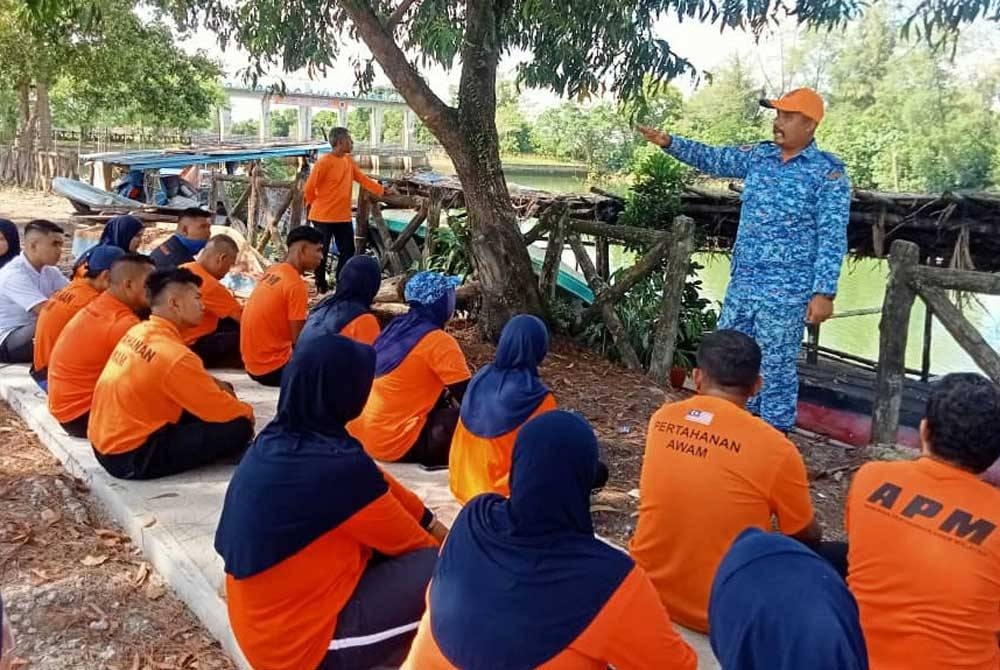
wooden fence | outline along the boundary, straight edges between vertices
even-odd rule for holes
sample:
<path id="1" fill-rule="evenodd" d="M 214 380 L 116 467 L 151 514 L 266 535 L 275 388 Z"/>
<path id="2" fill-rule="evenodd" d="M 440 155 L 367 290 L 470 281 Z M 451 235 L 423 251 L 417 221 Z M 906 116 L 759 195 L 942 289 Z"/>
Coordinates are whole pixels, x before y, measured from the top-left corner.
<path id="1" fill-rule="evenodd" d="M 890 273 L 888 278 L 880 325 L 879 357 L 876 376 L 876 394 L 873 410 L 871 443 L 876 444 L 891 444 L 896 441 L 905 374 L 905 360 L 910 312 L 917 296 L 923 300 L 929 313 L 933 314 L 974 362 L 996 383 L 1000 383 L 1000 357 L 948 296 L 948 291 L 1000 295 L 1000 274 L 924 266 L 920 265 L 920 247 L 913 242 L 898 240 L 891 245 L 889 256 Z"/>
<path id="2" fill-rule="evenodd" d="M 28 151 L 12 146 L 0 146 L 0 182 L 21 187 L 45 191 L 51 190 L 52 179 L 56 177 L 79 179 L 79 161 L 76 152 L 60 151 Z"/>

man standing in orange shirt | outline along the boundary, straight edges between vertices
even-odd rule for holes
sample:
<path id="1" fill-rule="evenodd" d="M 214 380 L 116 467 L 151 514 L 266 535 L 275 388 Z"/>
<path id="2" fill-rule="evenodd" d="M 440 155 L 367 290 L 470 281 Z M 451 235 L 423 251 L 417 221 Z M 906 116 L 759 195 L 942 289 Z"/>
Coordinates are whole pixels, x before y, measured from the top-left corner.
<path id="1" fill-rule="evenodd" d="M 114 262 L 126 253 L 115 246 L 103 245 L 94 248 L 90 254 L 86 272 L 83 276 L 72 280 L 67 286 L 53 294 L 41 309 L 36 327 L 31 376 L 46 390 L 47 370 L 52 351 L 62 331 L 73 316 L 108 288 L 110 268 Z"/>
<path id="2" fill-rule="evenodd" d="M 206 367 L 242 367 L 240 352 L 240 321 L 242 314 L 242 307 L 233 294 L 220 282 L 229 272 L 239 256 L 239 247 L 232 237 L 220 233 L 210 239 L 196 261 L 180 266 L 190 270 L 202 279 L 201 296 L 204 312 L 201 323 L 193 328 L 183 331 L 184 342 L 201 358 Z"/>
<path id="3" fill-rule="evenodd" d="M 148 311 L 149 304 L 144 283 L 155 266 L 150 257 L 139 254 L 125 254 L 111 265 L 109 287 L 74 316 L 65 327 L 52 351 L 48 369 L 48 410 L 70 436 L 86 439 L 91 405 L 95 386 L 112 352 L 126 332 L 140 321 L 138 313 Z"/>
<path id="4" fill-rule="evenodd" d="M 353 140 L 347 128 L 337 127 L 331 130 L 329 138 L 332 150 L 317 161 L 305 185 L 303 198 L 309 207 L 308 216 L 310 223 L 322 232 L 322 261 L 316 273 L 316 288 L 319 293 L 326 293 L 329 289 L 327 265 L 331 240 L 336 240 L 338 253 L 337 278 L 349 258 L 355 254 L 355 242 L 351 208 L 353 184 L 356 180 L 362 187 L 378 196 L 384 194 L 384 188 L 376 181 L 370 178 L 359 169 L 352 158 Z"/>
<path id="5" fill-rule="evenodd" d="M 151 479 L 187 471 L 222 459 L 238 456 L 246 449 L 253 436 L 253 408 L 236 398 L 231 386 L 210 377 L 200 360 L 181 340 L 181 329 L 200 324 L 203 311 L 199 297 L 200 278 L 182 267 L 155 271 L 148 277 L 147 286 L 152 312 L 150 319 L 131 328 L 114 349 L 96 385 L 88 431 L 98 461 L 113 476 L 125 479 Z"/>
<path id="6" fill-rule="evenodd" d="M 240 349 L 248 375 L 257 382 L 267 386 L 280 387 L 282 371 L 292 356 L 292 349 L 299 337 L 308 315 L 308 289 L 302 275 L 317 268 L 322 258 L 322 234 L 314 228 L 300 226 L 291 230 L 287 237 L 287 252 L 284 262 L 271 266 L 255 288 L 247 303 L 241 320 Z"/>
<path id="7" fill-rule="evenodd" d="M 1000 387 L 977 373 L 949 374 L 933 388 L 920 429 L 922 456 L 914 461 L 872 462 L 863 466 L 854 477 L 846 506 L 846 523 L 849 542 L 849 585 L 858 603 L 872 668 L 880 670 L 997 670 L 1000 666 L 1000 531 L 1000 491 L 979 478 L 1000 456 Z"/>
<path id="8" fill-rule="evenodd" d="M 640 483 L 639 513 L 636 532 L 629 551 L 651 578 L 672 620 L 697 631 L 707 632 L 710 588 L 719 564 L 735 538 L 749 526 L 771 531 L 773 515 L 781 532 L 811 545 L 818 545 L 822 533 L 815 520 L 804 463 L 796 447 L 784 435 L 745 409 L 747 401 L 761 389 L 761 350 L 750 337 L 734 330 L 720 330 L 705 336 L 697 355 L 698 366 L 694 374 L 698 395 L 687 400 L 662 406 L 650 420 Z"/>

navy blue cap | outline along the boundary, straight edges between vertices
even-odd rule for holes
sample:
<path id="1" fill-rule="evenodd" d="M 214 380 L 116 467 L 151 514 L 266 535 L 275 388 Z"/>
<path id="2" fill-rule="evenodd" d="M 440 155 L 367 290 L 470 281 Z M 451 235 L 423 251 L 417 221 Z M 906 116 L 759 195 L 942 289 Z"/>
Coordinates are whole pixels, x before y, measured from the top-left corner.
<path id="1" fill-rule="evenodd" d="M 121 257 L 125 255 L 125 251 L 118 247 L 110 245 L 98 245 L 91 250 L 87 262 L 88 269 L 94 273 L 99 273 L 110 269 L 112 264 Z"/>

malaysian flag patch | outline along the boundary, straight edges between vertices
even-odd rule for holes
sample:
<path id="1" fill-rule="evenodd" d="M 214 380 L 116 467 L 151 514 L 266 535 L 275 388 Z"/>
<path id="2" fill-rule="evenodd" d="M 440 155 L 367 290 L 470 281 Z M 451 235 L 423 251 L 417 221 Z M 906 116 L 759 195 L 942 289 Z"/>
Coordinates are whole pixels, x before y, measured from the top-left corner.
<path id="1" fill-rule="evenodd" d="M 711 425 L 711 424 L 714 419 L 714 414 L 710 412 L 694 409 L 688 412 L 685 418 L 688 421 L 707 426 Z"/>

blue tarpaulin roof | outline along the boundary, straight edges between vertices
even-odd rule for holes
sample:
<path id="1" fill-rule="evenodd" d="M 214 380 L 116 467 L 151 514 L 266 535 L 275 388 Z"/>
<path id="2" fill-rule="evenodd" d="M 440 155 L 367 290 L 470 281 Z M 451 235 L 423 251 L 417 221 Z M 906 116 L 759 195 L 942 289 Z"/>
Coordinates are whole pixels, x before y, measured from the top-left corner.
<path id="1" fill-rule="evenodd" d="M 99 161 L 128 168 L 132 170 L 148 170 L 170 168 L 182 168 L 190 165 L 226 162 L 235 162 L 307 155 L 313 153 L 325 153 L 330 151 L 329 143 L 315 142 L 291 145 L 224 147 L 184 150 L 169 150 L 151 151 L 143 150 L 87 154 L 81 157 L 84 161 L 91 162 Z"/>

